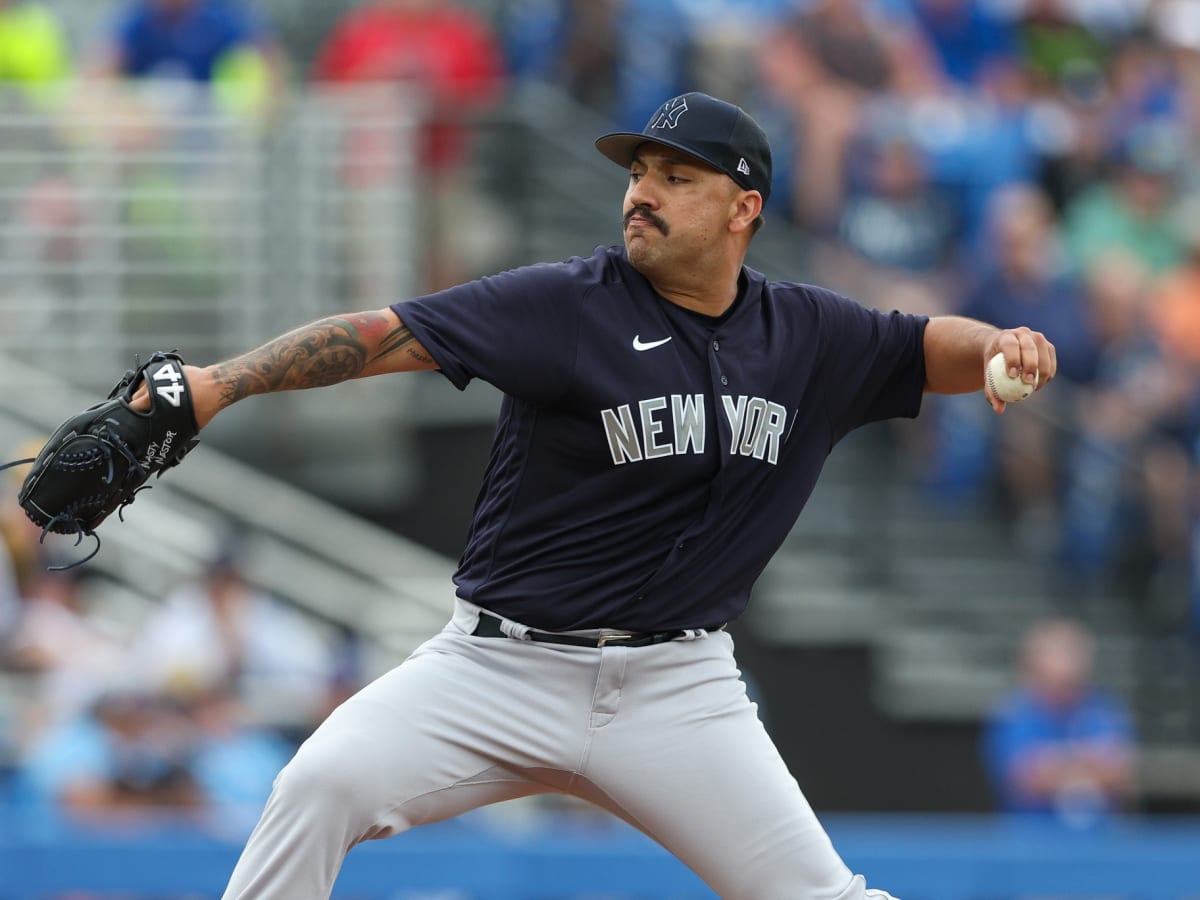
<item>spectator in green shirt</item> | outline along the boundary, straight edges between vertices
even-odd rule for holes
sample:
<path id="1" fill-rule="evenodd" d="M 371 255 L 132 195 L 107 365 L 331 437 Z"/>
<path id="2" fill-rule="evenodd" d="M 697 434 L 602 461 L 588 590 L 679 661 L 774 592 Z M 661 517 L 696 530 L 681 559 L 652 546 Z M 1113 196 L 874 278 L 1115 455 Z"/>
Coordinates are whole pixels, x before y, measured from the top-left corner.
<path id="1" fill-rule="evenodd" d="M 66 79 L 70 73 L 70 52 L 62 25 L 51 9 L 36 0 L 0 0 L 0 87 L 5 83 L 18 84 L 29 101 L 37 102 L 45 98 L 55 86 Z"/>
<path id="2" fill-rule="evenodd" d="M 1065 211 L 1065 236 L 1073 260 L 1080 271 L 1089 271 L 1097 261 L 1116 250 L 1129 254 L 1154 275 L 1173 269 L 1184 259 L 1184 248 L 1174 204 L 1176 181 L 1182 156 L 1177 133 L 1168 125 L 1146 123 L 1136 127 L 1122 142 L 1117 151 L 1113 175 L 1079 196 Z"/>

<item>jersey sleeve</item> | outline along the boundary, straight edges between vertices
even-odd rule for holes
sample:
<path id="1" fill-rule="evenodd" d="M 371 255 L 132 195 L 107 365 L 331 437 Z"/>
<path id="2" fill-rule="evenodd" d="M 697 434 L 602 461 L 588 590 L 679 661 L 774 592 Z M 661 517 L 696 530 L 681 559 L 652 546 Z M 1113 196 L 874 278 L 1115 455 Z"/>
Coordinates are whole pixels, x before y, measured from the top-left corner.
<path id="1" fill-rule="evenodd" d="M 923 340 L 928 317 L 894 311 L 887 313 L 868 308 L 830 291 L 814 289 L 824 323 L 822 355 L 829 417 L 835 436 L 839 439 L 855 428 L 868 423 L 889 418 L 917 416 L 920 411 L 926 379 Z"/>
<path id="2" fill-rule="evenodd" d="M 537 402 L 550 402 L 564 392 L 574 371 L 579 333 L 581 282 L 572 276 L 571 264 L 543 265 L 512 270 L 422 297 L 394 304 L 392 308 L 436 361 L 444 375 L 461 391 L 476 377 L 517 398 Z"/>

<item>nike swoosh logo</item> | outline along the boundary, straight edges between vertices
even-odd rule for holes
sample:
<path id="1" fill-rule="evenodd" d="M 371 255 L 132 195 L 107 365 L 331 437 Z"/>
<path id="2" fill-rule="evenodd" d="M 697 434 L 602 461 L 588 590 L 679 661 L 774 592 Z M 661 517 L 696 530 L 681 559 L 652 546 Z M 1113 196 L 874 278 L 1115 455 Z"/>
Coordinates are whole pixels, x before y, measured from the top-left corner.
<path id="1" fill-rule="evenodd" d="M 633 348 L 638 351 L 644 351 L 656 348 L 668 342 L 673 338 L 669 336 L 656 341 L 646 342 L 642 342 L 639 335 L 634 337 L 632 344 Z"/>

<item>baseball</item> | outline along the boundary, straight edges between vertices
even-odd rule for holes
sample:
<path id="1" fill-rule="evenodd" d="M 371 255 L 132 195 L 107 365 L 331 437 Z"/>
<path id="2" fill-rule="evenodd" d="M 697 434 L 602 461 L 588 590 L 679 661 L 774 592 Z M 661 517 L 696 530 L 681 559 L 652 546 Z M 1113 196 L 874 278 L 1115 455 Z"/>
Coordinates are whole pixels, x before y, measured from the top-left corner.
<path id="1" fill-rule="evenodd" d="M 986 372 L 986 382 L 989 393 L 1001 400 L 1007 402 L 1017 402 L 1027 399 L 1033 392 L 1037 385 L 1037 377 L 1035 373 L 1035 382 L 1030 384 L 1023 381 L 1021 376 L 1014 378 L 1008 374 L 1004 355 L 998 352 L 989 362 Z"/>

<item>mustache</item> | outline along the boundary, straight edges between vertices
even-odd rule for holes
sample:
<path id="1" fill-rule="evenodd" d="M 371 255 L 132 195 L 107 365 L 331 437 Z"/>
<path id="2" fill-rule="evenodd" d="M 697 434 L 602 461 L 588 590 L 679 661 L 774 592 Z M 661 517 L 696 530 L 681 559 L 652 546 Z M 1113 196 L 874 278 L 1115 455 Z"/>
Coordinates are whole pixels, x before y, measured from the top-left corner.
<path id="1" fill-rule="evenodd" d="M 630 221 L 635 215 L 645 219 L 666 236 L 669 232 L 669 228 L 663 220 L 646 207 L 642 206 L 635 206 L 630 209 L 624 214 L 622 222 L 623 228 L 627 227 Z"/>

